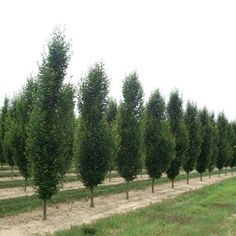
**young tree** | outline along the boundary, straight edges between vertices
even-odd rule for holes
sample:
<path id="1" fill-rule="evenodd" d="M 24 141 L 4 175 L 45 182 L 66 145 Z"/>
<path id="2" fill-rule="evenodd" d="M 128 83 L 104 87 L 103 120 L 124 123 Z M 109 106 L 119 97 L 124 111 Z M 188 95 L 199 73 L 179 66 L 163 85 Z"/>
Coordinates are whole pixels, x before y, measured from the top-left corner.
<path id="1" fill-rule="evenodd" d="M 1 137 L 0 142 L 0 161 L 2 168 L 2 172 L 3 170 L 3 164 L 6 163 L 6 162 L 3 151 L 3 142 L 6 130 L 6 120 L 8 115 L 9 103 L 9 99 L 6 97 L 5 96 L 4 103 L 4 104 L 1 111 L 0 128 L 0 139 Z"/>
<path id="2" fill-rule="evenodd" d="M 117 155 L 118 150 L 118 146 L 117 121 L 117 104 L 115 100 L 110 98 L 106 112 L 106 119 L 109 126 L 110 138 L 111 136 L 110 143 L 111 147 L 110 148 L 110 152 L 108 164 L 109 181 L 111 181 L 111 173 L 115 168 L 115 162 Z"/>
<path id="3" fill-rule="evenodd" d="M 79 100 L 80 120 L 80 126 L 79 153 L 78 159 L 79 163 L 78 167 L 83 184 L 91 191 L 91 202 L 90 206 L 94 208 L 94 198 L 93 200 L 94 189 L 97 185 L 102 183 L 105 177 L 107 171 L 110 152 L 110 138 L 108 126 L 105 117 L 106 107 L 107 109 L 109 82 L 106 73 L 105 73 L 103 64 L 96 64 L 94 67 L 90 68 L 88 75 L 82 82 L 80 86 Z"/>
<path id="4" fill-rule="evenodd" d="M 201 148 L 201 142 L 200 127 L 200 123 L 198 115 L 197 106 L 194 104 L 188 101 L 186 111 L 184 117 L 185 123 L 187 128 L 189 139 L 189 145 L 188 150 L 187 157 L 184 161 L 183 166 L 184 171 L 187 173 L 187 184 L 189 184 L 189 174 L 194 170 L 196 163 L 197 160 L 200 154 Z"/>
<path id="5" fill-rule="evenodd" d="M 216 164 L 216 160 L 218 155 L 218 153 L 219 137 L 218 128 L 214 118 L 214 114 L 213 113 L 210 117 L 211 128 L 212 136 L 212 148 L 211 155 L 209 161 L 208 170 L 209 174 L 209 178 L 211 178 L 211 173 L 213 170 Z"/>
<path id="6" fill-rule="evenodd" d="M 28 152 L 33 161 L 33 175 L 34 181 L 39 198 L 43 200 L 43 218 L 45 221 L 46 217 L 47 201 L 51 199 L 53 195 L 57 192 L 60 179 L 60 171 L 62 163 L 60 151 L 61 151 L 61 143 L 63 126 L 61 128 L 61 122 L 64 114 L 61 106 L 61 101 L 60 99 L 62 95 L 63 83 L 70 57 L 69 52 L 70 48 L 70 44 L 66 42 L 64 33 L 57 29 L 53 33 L 52 37 L 48 44 L 48 51 L 47 55 L 44 55 L 42 63 L 39 70 L 37 85 L 37 91 L 34 109 L 30 116 L 29 128 L 29 132 L 27 140 L 27 144 Z"/>
<path id="7" fill-rule="evenodd" d="M 168 178 L 171 179 L 172 183 L 172 189 L 174 186 L 174 181 L 176 177 L 179 173 L 180 168 L 183 162 L 186 160 L 187 156 L 187 151 L 189 146 L 189 142 L 187 129 L 184 123 L 183 116 L 182 99 L 179 94 L 178 91 L 173 91 L 170 96 L 169 102 L 167 106 L 167 110 L 168 116 L 170 123 L 171 131 L 174 136 L 176 145 L 175 147 L 176 155 L 175 157 L 172 161 L 169 168 L 168 167 L 167 174 Z"/>
<path id="8" fill-rule="evenodd" d="M 219 176 L 220 178 L 220 173 L 225 164 L 227 155 L 227 146 L 228 128 L 228 122 L 224 114 L 225 113 L 220 113 L 218 117 L 217 123 L 219 134 L 219 143 L 218 154 L 216 162 L 216 166 L 219 171 Z"/>
<path id="9" fill-rule="evenodd" d="M 201 135 L 202 137 L 201 150 L 200 154 L 197 160 L 196 170 L 200 173 L 200 179 L 202 182 L 202 173 L 206 171 L 206 170 L 209 165 L 209 161 L 211 157 L 212 153 L 212 132 L 210 120 L 208 112 L 206 108 L 205 108 L 199 113 L 201 125 Z"/>
<path id="10" fill-rule="evenodd" d="M 175 154 L 175 143 L 173 135 L 171 133 L 169 125 L 166 120 L 165 107 L 165 102 L 158 89 L 151 96 L 148 103 L 146 107 L 146 115 L 145 132 L 144 136 L 146 152 L 146 159 L 145 163 L 148 174 L 152 180 L 152 193 L 154 193 L 154 183 L 155 179 L 159 179 L 164 171 L 165 173 L 169 167 L 171 162 L 174 158 Z"/>
<path id="11" fill-rule="evenodd" d="M 62 134 L 60 148 L 60 153 L 61 163 L 63 163 L 60 167 L 61 186 L 63 189 L 63 179 L 66 173 L 69 169 L 71 165 L 73 154 L 73 148 L 74 130 L 75 126 L 74 105 L 74 98 L 75 90 L 72 84 L 65 84 L 62 89 L 60 99 L 60 104 L 61 110 L 63 113 L 61 121 L 61 126 L 60 124 Z"/>
<path id="12" fill-rule="evenodd" d="M 231 173 L 233 176 L 233 169 L 236 165 L 236 123 L 234 122 L 231 123 L 233 134 L 233 138 L 232 143 L 233 153 L 232 160 L 230 164 L 231 169 Z"/>
<path id="13" fill-rule="evenodd" d="M 120 113 L 118 129 L 119 133 L 120 143 L 120 147 L 118 152 L 117 165 L 118 171 L 121 177 L 122 177 L 126 180 L 127 184 L 126 198 L 129 199 L 129 183 L 135 179 L 137 175 L 140 171 L 141 156 L 140 143 L 141 145 L 140 128 L 140 123 L 141 115 L 143 108 L 143 90 L 136 73 L 133 73 L 127 76 L 123 84 L 123 101 L 120 107 Z"/>

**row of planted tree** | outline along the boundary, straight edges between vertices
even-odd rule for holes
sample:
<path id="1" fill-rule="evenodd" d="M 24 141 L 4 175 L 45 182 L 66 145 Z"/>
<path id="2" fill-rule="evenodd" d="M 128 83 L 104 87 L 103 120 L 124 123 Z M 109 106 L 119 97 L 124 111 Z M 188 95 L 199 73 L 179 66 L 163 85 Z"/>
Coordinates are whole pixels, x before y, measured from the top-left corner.
<path id="1" fill-rule="evenodd" d="M 118 106 L 116 100 L 108 98 L 109 90 L 109 81 L 104 69 L 104 65 L 99 63 L 89 69 L 88 74 L 82 79 L 78 90 L 71 84 L 64 82 L 70 58 L 70 44 L 66 42 L 64 34 L 56 28 L 48 44 L 48 51 L 44 56 L 37 76 L 28 80 L 22 91 L 10 101 L 6 97 L 1 111 L 0 124 L 0 160 L 1 164 L 8 163 L 12 168 L 15 164 L 25 179 L 25 191 L 27 183 L 27 179 L 33 177 L 34 182 L 39 198 L 43 200 L 44 210 L 44 219 L 46 219 L 46 204 L 58 190 L 60 184 L 73 161 L 82 182 L 91 192 L 91 207 L 94 207 L 93 194 L 95 187 L 102 183 L 107 173 L 116 170 L 127 183 L 126 197 L 129 198 L 129 184 L 145 168 L 152 181 L 152 192 L 154 192 L 154 180 L 160 178 L 164 172 L 172 182 L 172 186 L 181 169 L 187 173 L 187 181 L 189 184 L 189 173 L 196 169 L 202 181 L 202 173 L 208 170 L 209 176 L 215 167 L 220 171 L 224 168 L 236 166 L 236 124 L 228 121 L 223 112 L 216 117 L 205 108 L 200 110 L 191 102 L 187 103 L 186 109 L 183 108 L 183 100 L 177 90 L 172 91 L 167 105 L 159 90 L 155 90 L 151 95 L 146 105 L 143 104 L 143 90 L 136 73 L 128 74 L 123 83 L 123 99 Z M 77 118 L 74 112 L 75 100 L 77 100 L 79 113 Z"/>

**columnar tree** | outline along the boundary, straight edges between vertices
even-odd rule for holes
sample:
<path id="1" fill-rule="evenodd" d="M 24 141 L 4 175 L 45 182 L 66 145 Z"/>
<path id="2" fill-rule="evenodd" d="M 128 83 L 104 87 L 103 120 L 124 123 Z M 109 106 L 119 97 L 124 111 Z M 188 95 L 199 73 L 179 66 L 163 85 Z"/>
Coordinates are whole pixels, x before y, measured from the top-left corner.
<path id="1" fill-rule="evenodd" d="M 27 180 L 31 177 L 32 163 L 30 157 L 27 152 L 27 147 L 26 143 L 27 137 L 27 130 L 29 119 L 30 113 L 31 113 L 33 109 L 34 103 L 33 103 L 36 92 L 36 88 L 37 88 L 36 82 L 32 79 L 28 79 L 26 85 L 16 101 L 16 137 L 14 142 L 13 143 L 13 151 L 14 157 L 16 164 L 19 169 L 20 172 L 25 179 L 25 184 L 24 189 L 26 192 L 27 184 Z"/>
<path id="2" fill-rule="evenodd" d="M 172 189 L 174 186 L 174 181 L 176 177 L 179 173 L 180 168 L 183 162 L 186 160 L 188 152 L 187 152 L 189 145 L 189 139 L 187 129 L 184 122 L 183 118 L 183 114 L 182 99 L 179 94 L 178 91 L 173 91 L 170 96 L 170 98 L 167 106 L 167 110 L 168 116 L 170 123 L 171 131 L 174 136 L 176 145 L 175 148 L 176 153 L 175 157 L 172 161 L 169 168 L 168 167 L 167 174 L 168 178 L 171 179 L 172 183 Z"/>
<path id="3" fill-rule="evenodd" d="M 110 138 L 109 131 L 105 116 L 108 100 L 109 81 L 105 72 L 103 64 L 96 64 L 94 67 L 90 68 L 88 74 L 81 83 L 80 87 L 79 100 L 80 122 L 80 131 L 78 159 L 79 163 L 78 167 L 81 179 L 83 183 L 91 192 L 91 202 L 90 206 L 94 208 L 94 201 L 93 199 L 94 189 L 97 185 L 102 183 L 105 177 L 107 171 L 110 152 Z"/>
<path id="4" fill-rule="evenodd" d="M 62 89 L 60 99 L 60 106 L 61 110 L 63 113 L 61 120 L 61 126 L 60 124 L 62 134 L 60 148 L 60 153 L 61 163 L 63 163 L 60 167 L 61 186 L 63 189 L 63 179 L 66 173 L 69 169 L 72 163 L 73 151 L 74 130 L 75 126 L 74 105 L 74 98 L 75 90 L 72 84 L 65 84 Z"/>
<path id="5" fill-rule="evenodd" d="M 3 154 L 6 161 L 11 168 L 11 179 L 13 179 L 13 171 L 15 164 L 15 160 L 14 156 L 13 147 L 17 141 L 17 132 L 19 127 L 17 127 L 16 116 L 16 108 L 17 98 L 14 98 L 11 102 L 11 103 L 8 110 L 6 121 L 6 126 L 5 133 L 3 141 Z"/>
<path id="6" fill-rule="evenodd" d="M 218 154 L 216 162 L 216 166 L 219 171 L 219 176 L 220 178 L 220 173 L 225 164 L 227 155 L 227 146 L 228 128 L 228 122 L 224 114 L 225 113 L 220 113 L 218 117 L 217 123 L 219 134 L 219 143 Z"/>
<path id="7" fill-rule="evenodd" d="M 46 220 L 46 211 L 47 201 L 51 199 L 54 194 L 58 191 L 60 178 L 60 171 L 62 163 L 61 158 L 61 143 L 63 126 L 61 128 L 61 121 L 64 115 L 61 105 L 61 100 L 64 79 L 70 58 L 69 52 L 70 48 L 70 44 L 65 41 L 65 35 L 58 29 L 56 29 L 53 34 L 51 39 L 48 44 L 48 53 L 43 58 L 41 66 L 40 64 L 37 85 L 37 92 L 35 102 L 35 107 L 30 116 L 29 131 L 27 142 L 28 152 L 33 161 L 33 175 L 34 181 L 39 198 L 43 200 L 43 219 Z"/>
<path id="8" fill-rule="evenodd" d="M 200 122 L 199 120 L 197 106 L 194 104 L 190 102 L 187 103 L 186 111 L 184 116 L 184 120 L 187 128 L 189 139 L 189 144 L 187 156 L 183 163 L 183 168 L 184 170 L 187 174 L 187 184 L 189 184 L 189 174 L 194 170 L 196 163 L 196 162 L 200 154 L 201 148 L 201 143 L 200 126 Z"/>
<path id="9" fill-rule="evenodd" d="M 231 174 L 233 174 L 233 168 L 236 167 L 236 123 L 234 122 L 231 123 L 231 124 L 233 132 L 233 138 L 232 142 L 233 154 L 232 160 L 230 164 L 231 170 Z"/>
<path id="10" fill-rule="evenodd" d="M 227 172 L 227 167 L 231 167 L 231 165 L 233 161 L 234 151 L 234 138 L 235 140 L 234 134 L 235 136 L 233 128 L 232 123 L 229 123 L 228 127 L 227 144 L 227 153 L 225 165 L 224 164 L 225 170 L 225 176 Z"/>
<path id="11" fill-rule="evenodd" d="M 218 128 L 216 122 L 214 118 L 214 114 L 211 114 L 210 119 L 211 126 L 212 132 L 212 148 L 211 155 L 210 157 L 208 166 L 209 178 L 211 177 L 211 173 L 213 170 L 216 164 L 216 160 L 218 155 L 218 151 L 219 137 Z"/>
<path id="12" fill-rule="evenodd" d="M 111 173 L 115 168 L 115 162 L 117 155 L 118 150 L 118 146 L 117 121 L 117 104 L 115 100 L 113 99 L 109 99 L 109 101 L 106 112 L 106 119 L 109 126 L 110 138 L 111 136 L 110 143 L 111 147 L 110 148 L 110 152 L 108 164 L 109 181 L 111 181 Z"/>
<path id="13" fill-rule="evenodd" d="M 146 159 L 145 164 L 148 174 L 152 180 L 152 191 L 154 194 L 154 180 L 160 178 L 163 172 L 166 172 L 169 167 L 171 162 L 175 155 L 175 143 L 173 135 L 171 133 L 169 124 L 166 119 L 165 106 L 165 102 L 158 89 L 151 96 L 145 110 L 146 114 L 145 130 L 144 137 L 145 146 L 146 154 Z"/>
<path id="14" fill-rule="evenodd" d="M 5 96 L 4 103 L 4 104 L 1 110 L 0 125 L 0 161 L 2 168 L 2 172 L 3 170 L 3 164 L 6 163 L 6 162 L 3 151 L 3 142 L 6 130 L 6 122 L 9 106 L 9 99 L 6 97 Z"/>
<path id="15" fill-rule="evenodd" d="M 122 88 L 123 96 L 123 101 L 120 106 L 120 110 L 118 130 L 119 134 L 120 142 L 117 161 L 117 166 L 120 176 L 126 180 L 127 184 L 126 198 L 129 199 L 129 183 L 135 179 L 140 170 L 141 156 L 140 143 L 141 145 L 140 128 L 140 121 L 141 115 L 143 108 L 143 90 L 136 73 L 133 73 L 127 76 L 123 84 L 123 90 Z"/>
<path id="16" fill-rule="evenodd" d="M 200 173 L 200 179 L 202 182 L 202 173 L 206 171 L 206 170 L 209 165 L 209 161 L 211 157 L 212 153 L 212 131 L 211 124 L 208 112 L 206 108 L 203 109 L 203 110 L 199 112 L 200 119 L 201 125 L 201 138 L 202 136 L 201 150 L 200 154 L 197 160 L 196 170 Z"/>

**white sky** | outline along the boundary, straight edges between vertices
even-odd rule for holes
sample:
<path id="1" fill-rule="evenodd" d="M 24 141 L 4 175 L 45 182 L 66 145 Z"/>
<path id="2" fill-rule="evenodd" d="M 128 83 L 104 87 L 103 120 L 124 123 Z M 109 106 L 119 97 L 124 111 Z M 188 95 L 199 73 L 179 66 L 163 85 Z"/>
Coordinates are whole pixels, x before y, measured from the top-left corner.
<path id="1" fill-rule="evenodd" d="M 236 1 L 200 0 L 173 1 L 163 0 L 83 0 L 0 0 L 0 75 L 1 79 L 0 94 L 0 102 L 2 102 L 5 95 L 11 96 L 22 87 L 30 73 L 37 74 L 37 61 L 41 61 L 41 56 L 46 40 L 56 25 L 66 26 L 66 35 L 72 39 L 73 55 L 68 72 L 68 76 L 74 76 L 71 80 L 75 85 L 86 72 L 89 66 L 101 60 L 105 63 L 108 75 L 111 79 L 111 95 L 120 100 L 122 82 L 126 74 L 137 70 L 145 91 L 146 99 L 154 89 L 159 88 L 166 97 L 172 89 L 178 88 L 186 102 L 189 99 L 196 101 L 200 107 L 205 105 L 211 110 L 217 112 L 224 110 L 229 119 L 233 121 L 236 117 Z"/>

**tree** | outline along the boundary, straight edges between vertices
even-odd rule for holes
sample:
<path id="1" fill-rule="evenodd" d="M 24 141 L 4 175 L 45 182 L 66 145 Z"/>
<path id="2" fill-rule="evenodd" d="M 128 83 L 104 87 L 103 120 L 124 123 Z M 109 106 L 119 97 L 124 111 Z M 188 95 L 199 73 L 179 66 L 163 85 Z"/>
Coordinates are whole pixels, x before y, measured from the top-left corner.
<path id="1" fill-rule="evenodd" d="M 90 206 L 94 208 L 94 198 L 93 200 L 94 189 L 97 185 L 102 183 L 105 177 L 107 171 L 110 152 L 110 138 L 108 126 L 105 117 L 105 113 L 107 108 L 109 83 L 103 64 L 95 64 L 95 66 L 89 69 L 88 75 L 85 77 L 80 86 L 79 100 L 80 122 L 80 133 L 78 158 L 79 162 L 78 166 L 82 182 L 91 192 L 91 202 Z"/>
<path id="2" fill-rule="evenodd" d="M 106 119 L 109 126 L 110 137 L 110 152 L 108 164 L 109 181 L 111 181 L 111 173 L 115 168 L 115 161 L 117 156 L 118 148 L 118 143 L 117 124 L 117 104 L 115 100 L 113 99 L 109 99 L 108 108 L 107 106 L 106 115 Z"/>
<path id="3" fill-rule="evenodd" d="M 61 140 L 63 127 L 61 127 L 61 122 L 64 114 L 61 106 L 61 101 L 60 99 L 62 95 L 63 83 L 70 57 L 69 52 L 70 48 L 70 44 L 66 42 L 64 33 L 57 28 L 53 33 L 51 39 L 48 44 L 48 53 L 44 55 L 42 63 L 39 68 L 39 72 L 37 82 L 38 83 L 34 109 L 30 116 L 30 119 L 28 131 L 27 145 L 28 151 L 33 162 L 33 176 L 36 189 L 39 198 L 43 200 L 43 218 L 45 221 L 46 217 L 47 201 L 51 199 L 53 195 L 57 192 L 60 179 L 60 171 L 62 163 L 60 151 Z"/>
<path id="4" fill-rule="evenodd" d="M 202 182 L 202 173 L 206 171 L 206 170 L 209 165 L 209 161 L 211 157 L 212 153 L 212 132 L 211 125 L 208 112 L 206 108 L 205 108 L 199 113 L 201 125 L 201 134 L 202 138 L 201 147 L 201 151 L 199 156 L 197 160 L 196 170 L 200 173 L 200 179 Z"/>
<path id="5" fill-rule="evenodd" d="M 9 100 L 6 96 L 5 98 L 4 100 L 4 104 L 1 111 L 0 128 L 0 139 L 1 137 L 0 142 L 0 162 L 2 166 L 2 172 L 3 170 L 3 164 L 7 162 L 6 161 L 4 157 L 3 148 L 3 142 L 6 130 L 6 121 L 8 113 L 9 105 Z"/>
<path id="6" fill-rule="evenodd" d="M 19 95 L 16 101 L 16 128 L 15 139 L 13 143 L 13 154 L 15 162 L 20 172 L 25 179 L 25 182 L 24 191 L 26 191 L 27 185 L 27 180 L 31 177 L 32 163 L 30 157 L 27 152 L 27 147 L 26 143 L 27 137 L 27 128 L 29 120 L 30 113 L 32 112 L 34 103 L 34 98 L 36 93 L 37 85 L 34 79 L 28 79 L 26 85 L 23 89 L 23 90 Z"/>
<path id="7" fill-rule="evenodd" d="M 187 128 L 189 139 L 189 143 L 188 152 L 185 160 L 183 164 L 183 168 L 184 170 L 187 174 L 187 184 L 189 184 L 189 174 L 194 170 L 196 163 L 197 160 L 200 154 L 201 148 L 201 142 L 200 127 L 200 123 L 198 115 L 197 106 L 194 104 L 188 101 L 186 111 L 184 116 L 184 120 Z"/>
<path id="8" fill-rule="evenodd" d="M 233 174 L 233 169 L 236 165 L 236 123 L 234 122 L 231 123 L 233 134 L 232 146 L 233 148 L 233 155 L 232 160 L 230 164 L 231 170 L 231 174 Z"/>
<path id="9" fill-rule="evenodd" d="M 224 114 L 225 113 L 220 113 L 218 117 L 217 123 L 219 134 L 219 143 L 218 154 L 216 162 L 216 166 L 219 171 L 219 176 L 220 178 L 220 173 L 225 164 L 227 155 L 227 145 L 228 127 L 228 122 Z"/>
<path id="10" fill-rule="evenodd" d="M 219 137 L 218 128 L 214 118 L 214 114 L 213 113 L 210 117 L 210 120 L 212 132 L 212 148 L 211 155 L 210 157 L 208 166 L 209 178 L 211 177 L 211 173 L 213 170 L 216 164 L 216 160 L 218 155 L 218 153 Z"/>
<path id="11" fill-rule="evenodd" d="M 6 125 L 5 129 L 5 133 L 3 141 L 3 146 L 2 144 L 4 158 L 8 164 L 11 168 L 11 179 L 13 179 L 13 171 L 15 163 L 14 153 L 13 151 L 13 147 L 17 141 L 17 132 L 19 127 L 17 127 L 16 118 L 16 106 L 17 98 L 14 98 L 9 106 L 7 114 L 6 121 L 5 125 Z"/>
<path id="12" fill-rule="evenodd" d="M 146 118 L 144 139 L 145 141 L 146 159 L 145 163 L 148 174 L 152 180 L 152 191 L 154 194 L 154 183 L 155 179 L 159 179 L 164 171 L 166 172 L 171 162 L 175 155 L 175 143 L 173 135 L 171 133 L 169 124 L 166 120 L 165 107 L 165 102 L 158 89 L 151 96 L 148 103 L 146 107 Z"/>
<path id="13" fill-rule="evenodd" d="M 129 197 L 129 183 L 135 179 L 137 175 L 140 171 L 141 155 L 140 145 L 141 143 L 140 130 L 140 123 L 141 115 L 143 108 L 143 90 L 139 81 L 138 77 L 136 73 L 133 73 L 126 77 L 124 82 L 122 91 L 123 95 L 123 101 L 120 106 L 120 112 L 118 124 L 118 129 L 120 141 L 117 162 L 117 166 L 120 176 L 124 178 L 127 183 L 126 199 L 130 198 Z"/>
<path id="14" fill-rule="evenodd" d="M 167 108 L 168 117 L 170 122 L 171 131 L 175 139 L 176 146 L 175 147 L 176 155 L 174 159 L 172 161 L 169 168 L 168 167 L 167 174 L 168 178 L 171 179 L 172 183 L 172 189 L 174 186 L 174 181 L 176 177 L 179 173 L 180 168 L 183 162 L 186 160 L 187 156 L 187 152 L 189 144 L 188 135 L 187 129 L 184 123 L 183 116 L 182 99 L 179 94 L 177 90 L 171 93 Z"/>
<path id="15" fill-rule="evenodd" d="M 66 173 L 70 167 L 71 165 L 73 154 L 73 148 L 74 130 L 75 126 L 74 105 L 74 98 L 75 90 L 72 84 L 65 84 L 62 89 L 60 99 L 60 107 L 63 114 L 61 117 L 61 126 L 60 124 L 62 134 L 60 148 L 60 153 L 61 163 L 63 163 L 60 167 L 61 186 L 63 189 L 63 179 Z"/>

